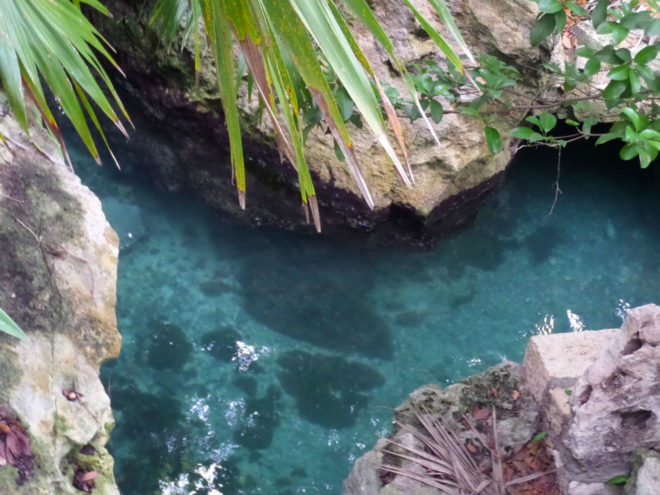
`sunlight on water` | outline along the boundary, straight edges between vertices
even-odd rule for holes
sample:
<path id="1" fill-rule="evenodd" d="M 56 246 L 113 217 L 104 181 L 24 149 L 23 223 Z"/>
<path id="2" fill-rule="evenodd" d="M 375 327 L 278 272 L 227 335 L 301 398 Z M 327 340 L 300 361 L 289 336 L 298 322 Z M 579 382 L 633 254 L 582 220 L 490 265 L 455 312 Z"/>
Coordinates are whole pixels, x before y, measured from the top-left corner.
<path id="1" fill-rule="evenodd" d="M 118 425 L 110 442 L 123 495 L 314 494 L 339 493 L 353 462 L 389 431 L 392 411 L 412 390 L 428 382 L 447 384 L 507 359 L 520 360 L 530 334 L 617 327 L 629 307 L 657 300 L 660 289 L 657 221 L 660 211 L 657 179 L 630 164 L 594 165 L 595 153 L 569 153 L 562 167 L 562 194 L 552 216 L 547 215 L 553 199 L 554 157 L 526 154 L 510 172 L 507 184 L 484 208 L 473 227 L 427 251 L 405 247 L 364 247 L 330 237 L 242 227 L 221 220 L 188 198 L 165 196 L 110 169 L 99 171 L 78 151 L 78 169 L 103 201 L 106 214 L 121 238 L 117 312 L 124 341 L 120 359 L 103 367 L 102 378 L 110 394 Z"/>

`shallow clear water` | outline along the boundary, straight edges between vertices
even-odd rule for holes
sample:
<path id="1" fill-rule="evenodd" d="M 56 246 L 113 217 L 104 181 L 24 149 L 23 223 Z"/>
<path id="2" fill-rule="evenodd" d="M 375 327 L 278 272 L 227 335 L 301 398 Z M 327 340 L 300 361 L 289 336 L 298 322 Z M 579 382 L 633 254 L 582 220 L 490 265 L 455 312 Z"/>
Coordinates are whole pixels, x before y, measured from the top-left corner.
<path id="1" fill-rule="evenodd" d="M 555 156 L 543 152 L 525 153 L 511 169 L 505 187 L 488 202 L 471 228 L 429 250 L 400 247 L 367 248 L 329 237 L 246 228 L 224 221 L 189 198 L 164 195 L 107 167 L 100 171 L 78 150 L 73 152 L 80 174 L 103 200 L 109 220 L 120 232 L 125 246 L 120 254 L 117 313 L 124 340 L 120 359 L 103 367 L 102 378 L 111 394 L 117 425 L 110 442 L 123 495 L 168 494 L 338 494 L 354 460 L 388 432 L 391 412 L 414 389 L 428 382 L 451 383 L 506 359 L 521 360 L 527 338 L 553 316 L 555 331 L 570 331 L 567 309 L 579 315 L 587 328 L 618 327 L 623 306 L 658 301 L 660 286 L 658 173 L 642 172 L 635 163 L 608 163 L 611 152 L 568 151 L 562 164 L 561 192 L 553 214 L 548 215 L 554 196 Z"/>

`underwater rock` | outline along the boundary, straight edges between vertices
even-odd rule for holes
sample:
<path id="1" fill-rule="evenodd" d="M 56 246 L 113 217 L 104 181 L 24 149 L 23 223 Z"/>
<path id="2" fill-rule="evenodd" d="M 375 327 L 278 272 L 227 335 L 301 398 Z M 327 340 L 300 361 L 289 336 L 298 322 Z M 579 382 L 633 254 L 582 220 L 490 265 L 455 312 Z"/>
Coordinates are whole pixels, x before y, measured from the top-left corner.
<path id="1" fill-rule="evenodd" d="M 267 267 L 254 263 L 245 267 L 242 272 L 245 304 L 244 309 L 256 319 L 273 330 L 289 337 L 307 342 L 319 347 L 349 353 L 358 353 L 368 357 L 391 358 L 393 351 L 391 332 L 387 324 L 365 297 L 366 290 L 358 285 L 344 286 L 332 280 L 329 274 L 319 273 L 315 274 L 320 290 L 308 290 L 308 284 L 296 284 L 294 280 L 310 276 L 287 263 Z M 281 287 L 281 290 L 272 290 L 271 287 Z"/>
<path id="2" fill-rule="evenodd" d="M 183 453 L 179 447 L 186 436 L 192 434 L 185 424 L 184 408 L 182 402 L 169 394 L 163 392 L 155 393 L 144 392 L 127 379 L 116 378 L 112 390 L 112 405 L 118 416 L 120 434 L 125 441 L 114 448 L 131 450 L 131 458 L 122 457 L 117 464 L 117 480 L 121 486 L 129 486 L 136 493 L 159 493 L 159 480 L 169 474 L 178 473 L 183 464 Z"/>
<path id="3" fill-rule="evenodd" d="M 237 351 L 237 342 L 242 341 L 242 337 L 235 329 L 228 327 L 222 327 L 217 330 L 206 333 L 201 340 L 202 349 L 215 358 L 223 362 L 231 362 Z"/>
<path id="4" fill-rule="evenodd" d="M 384 384 L 384 377 L 375 370 L 363 364 L 346 360 L 341 357 L 321 354 L 313 354 L 302 351 L 290 351 L 281 355 L 276 361 L 284 370 L 277 375 L 283 389 L 295 399 L 300 415 L 309 421 L 330 428 L 343 428 L 353 424 L 359 411 L 367 405 L 367 396 L 361 393 Z"/>
<path id="5" fill-rule="evenodd" d="M 146 230 L 143 219 L 141 210 L 138 206 L 125 202 L 113 197 L 107 197 L 102 199 L 103 209 L 112 227 L 119 237 L 119 245 L 120 253 L 126 253 L 137 243 L 141 241 L 146 235 Z"/>
<path id="6" fill-rule="evenodd" d="M 234 432 L 234 441 L 251 450 L 257 450 L 267 448 L 271 443 L 274 432 L 280 421 L 279 404 L 281 393 L 279 389 L 271 384 L 263 397 L 259 398 L 250 397 L 245 402 L 245 408 L 240 429 Z"/>
<path id="7" fill-rule="evenodd" d="M 250 397 L 252 397 L 256 395 L 258 387 L 258 382 L 254 377 L 241 375 L 234 379 L 232 382 L 235 386 L 243 391 Z"/>
<path id="8" fill-rule="evenodd" d="M 4 95 L 0 95 L 0 135 L 13 145 L 0 147 L 0 305 L 28 335 L 24 341 L 0 334 L 0 408 L 25 429 L 30 442 L 32 468 L 28 469 L 27 460 L 21 460 L 22 473 L 10 463 L 0 466 L 0 493 L 16 495 L 50 494 L 67 495 L 80 494 L 73 482 L 75 472 L 93 463 L 96 472 L 94 493 L 98 495 L 118 495 L 113 472 L 113 461 L 105 446 L 114 422 L 109 400 L 98 376 L 100 363 L 118 356 L 121 338 L 117 330 L 115 312 L 118 239 L 105 218 L 99 201 L 60 158 L 60 152 L 41 125 L 32 123 L 28 139 L 10 113 Z M 81 450 L 90 443 L 95 451 L 82 460 Z M 17 439 L 6 439 L 6 447 Z M 26 451 L 15 446 L 17 453 Z"/>
<path id="9" fill-rule="evenodd" d="M 192 352 L 192 345 L 188 340 L 184 332 L 177 326 L 168 322 L 154 321 L 150 327 L 151 339 L 148 351 L 148 356 L 147 360 L 149 365 L 157 369 L 180 369 L 188 360 Z"/>

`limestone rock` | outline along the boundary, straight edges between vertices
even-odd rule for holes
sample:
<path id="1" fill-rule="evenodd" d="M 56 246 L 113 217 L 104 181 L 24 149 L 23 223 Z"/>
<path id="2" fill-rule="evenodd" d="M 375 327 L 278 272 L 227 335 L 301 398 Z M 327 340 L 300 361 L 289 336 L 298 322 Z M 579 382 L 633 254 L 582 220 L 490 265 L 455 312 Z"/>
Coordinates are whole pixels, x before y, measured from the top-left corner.
<path id="1" fill-rule="evenodd" d="M 619 474 L 629 472 L 632 453 L 638 447 L 652 448 L 660 445 L 660 369 L 657 365 L 660 360 L 660 307 L 650 304 L 629 311 L 620 332 L 616 333 L 597 359 L 578 380 L 570 402 L 573 415 L 570 426 L 563 436 L 563 443 L 567 450 L 562 455 L 567 478 L 586 483 L 601 482 Z"/>
<path id="2" fill-rule="evenodd" d="M 375 138 L 368 129 L 349 128 L 358 159 L 376 204 L 375 212 L 368 210 L 346 165 L 335 157 L 333 139 L 322 130 L 314 130 L 309 135 L 305 151 L 321 206 L 324 226 L 345 225 L 372 232 L 387 221 L 400 231 L 396 237 L 409 237 L 416 242 L 448 233 L 472 220 L 488 193 L 498 186 L 511 157 L 507 139 L 503 144 L 503 151 L 493 157 L 488 151 L 481 123 L 464 115 L 448 113 L 436 129 L 441 144 L 437 145 L 421 119 L 413 122 L 402 116 L 403 131 L 407 144 L 416 186 L 411 190 L 404 185 Z M 203 56 L 199 80 L 195 80 L 192 64 L 194 52 L 191 44 L 180 51 L 164 52 L 154 34 L 146 28 L 145 13 L 121 0 L 113 0 L 109 6 L 114 15 L 113 19 L 99 19 L 103 30 L 119 51 L 120 66 L 128 73 L 128 88 L 145 105 L 163 133 L 172 127 L 172 145 L 142 147 L 154 151 L 149 157 L 136 157 L 135 163 L 146 169 L 156 183 L 173 186 L 170 172 L 159 171 L 164 166 L 169 171 L 172 163 L 181 163 L 175 172 L 176 182 L 199 193 L 209 204 L 244 218 L 245 214 L 238 210 L 230 181 L 227 133 L 222 130 L 222 111 L 217 98 L 217 81 L 210 52 Z M 536 4 L 524 0 L 460 0 L 448 3 L 472 53 L 488 53 L 500 56 L 519 67 L 524 76 L 522 93 L 535 91 L 537 83 L 533 68 L 549 57 L 547 51 L 529 45 L 529 35 L 537 13 Z M 241 98 L 248 177 L 248 214 L 258 223 L 276 223 L 288 227 L 300 225 L 305 217 L 300 214 L 295 172 L 289 164 L 280 165 L 269 119 L 256 120 L 256 97 L 249 102 L 244 90 Z M 396 52 L 403 63 L 419 63 L 426 59 L 442 59 L 441 54 L 403 3 L 397 0 L 385 0 L 371 4 L 377 17 L 392 40 Z M 356 38 L 378 77 L 396 87 L 405 95 L 401 82 L 394 78 L 386 54 L 367 29 L 349 16 Z M 453 39 L 429 4 L 423 2 L 419 4 L 422 14 L 449 40 Z M 501 115 L 494 124 L 503 136 L 520 121 L 521 115 Z M 174 158 L 163 162 L 159 157 L 159 149 L 165 147 Z M 152 65 L 156 51 L 159 67 Z M 189 136 L 186 127 L 194 128 Z"/>
<path id="3" fill-rule="evenodd" d="M 395 410 L 395 420 L 404 426 L 395 425 L 389 438 L 400 444 L 424 451 L 423 445 L 410 431 L 423 431 L 414 411 L 423 407 L 435 417 L 440 418 L 447 428 L 456 433 L 463 442 L 469 439 L 475 443 L 477 437 L 474 431 L 466 430 L 460 423 L 462 417 L 471 415 L 473 407 L 494 406 L 498 412 L 498 444 L 502 451 L 513 452 L 532 438 L 539 425 L 538 409 L 528 395 L 519 395 L 521 373 L 520 366 L 513 363 L 504 363 L 481 374 L 445 388 L 432 384 L 421 387 L 410 394 L 407 400 Z M 391 455 L 383 453 L 387 449 L 398 450 L 382 438 L 374 448 L 357 460 L 352 471 L 343 486 L 343 495 L 441 495 L 441 491 L 404 476 L 394 476 L 385 485 L 381 478 L 381 464 L 397 462 Z M 400 464 L 408 469 L 422 473 L 423 469 L 416 463 L 403 460 Z M 497 397 L 493 397 L 493 388 L 498 390 Z"/>
<path id="4" fill-rule="evenodd" d="M 0 132 L 8 141 L 0 149 L 0 305 L 29 336 L 23 341 L 0 334 L 0 405 L 16 416 L 28 433 L 34 458 L 32 474 L 20 486 L 16 484 L 16 469 L 9 465 L 0 466 L 0 493 L 22 495 L 63 495 L 80 493 L 73 485 L 74 471 L 97 472 L 95 493 L 99 495 L 118 495 L 113 473 L 113 460 L 104 447 L 114 423 L 109 401 L 98 376 L 100 362 L 118 355 L 120 344 L 115 315 L 115 292 L 118 246 L 117 237 L 106 221 L 99 201 L 63 163 L 53 143 L 38 125 L 31 128 L 31 139 L 37 143 L 41 154 L 27 139 L 9 113 L 3 99 Z"/>
<path id="5" fill-rule="evenodd" d="M 530 391 L 535 400 L 543 406 L 550 431 L 556 435 L 560 435 L 563 425 L 570 417 L 569 394 L 573 391 L 576 381 L 597 358 L 606 344 L 620 331 L 617 330 L 600 330 L 532 336 L 524 353 L 523 372 L 526 389 Z"/>
<path id="6" fill-rule="evenodd" d="M 629 479 L 624 488 L 624 495 L 656 495 L 660 487 L 660 453 L 654 450 L 643 449 L 639 449 L 634 453 L 633 464 L 633 471 Z"/>

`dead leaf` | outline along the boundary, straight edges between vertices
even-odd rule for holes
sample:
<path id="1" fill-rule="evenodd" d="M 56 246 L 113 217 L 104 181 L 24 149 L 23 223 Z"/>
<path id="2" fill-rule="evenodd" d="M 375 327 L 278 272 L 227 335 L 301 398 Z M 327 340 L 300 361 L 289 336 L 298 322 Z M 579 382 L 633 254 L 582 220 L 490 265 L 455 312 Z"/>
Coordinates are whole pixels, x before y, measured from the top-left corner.
<path id="1" fill-rule="evenodd" d="M 514 390 L 512 393 L 512 398 L 514 401 L 519 399 L 518 398 L 520 397 L 520 392 L 518 390 Z"/>
<path id="2" fill-rule="evenodd" d="M 81 479 L 83 482 L 87 482 L 95 480 L 99 475 L 99 473 L 95 471 L 91 471 L 84 473 L 84 474 Z"/>

